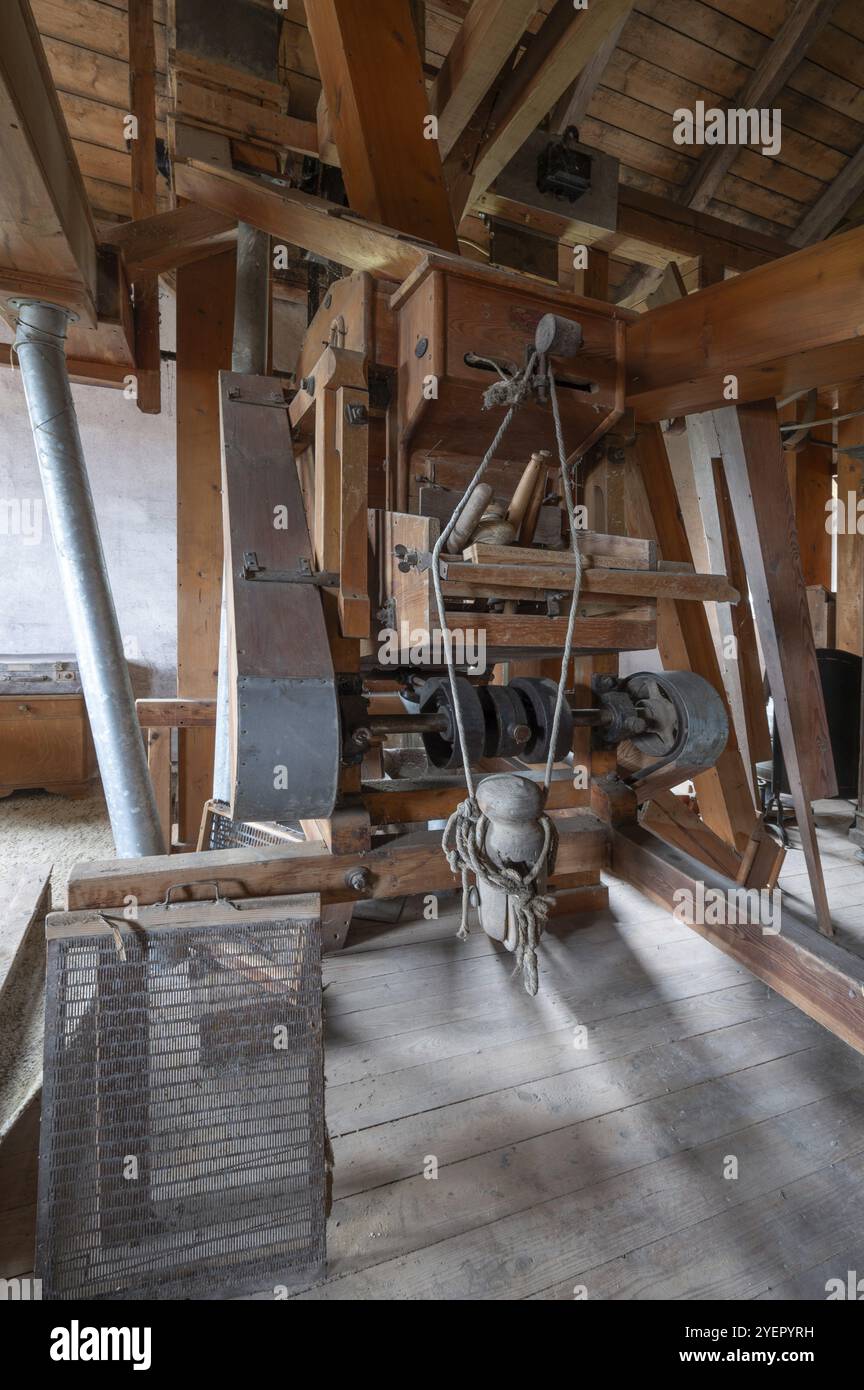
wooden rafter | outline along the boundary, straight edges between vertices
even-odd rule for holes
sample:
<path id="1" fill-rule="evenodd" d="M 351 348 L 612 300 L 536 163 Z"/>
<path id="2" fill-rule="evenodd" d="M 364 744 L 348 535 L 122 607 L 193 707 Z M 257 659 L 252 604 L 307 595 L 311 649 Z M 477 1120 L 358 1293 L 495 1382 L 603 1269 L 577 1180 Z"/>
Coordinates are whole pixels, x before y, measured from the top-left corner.
<path id="1" fill-rule="evenodd" d="M 468 124 L 469 120 L 489 90 L 537 9 L 537 0 L 474 0 L 431 89 L 431 109 L 438 115 L 438 141 L 442 159 L 447 157 Z"/>
<path id="2" fill-rule="evenodd" d="M 437 142 L 423 134 L 429 106 L 410 0 L 377 0 L 373 6 L 358 5 L 355 0 L 306 0 L 307 19 L 351 209 L 361 216 L 455 252 L 458 248 Z"/>
<path id="3" fill-rule="evenodd" d="M 632 0 L 595 0 L 585 9 L 575 9 L 572 0 L 557 0 L 523 58 L 510 72 L 498 92 L 488 134 L 480 148 L 473 167 L 471 186 L 464 206 L 470 208 L 545 118 L 576 75 L 582 71 L 620 20 L 632 8 Z"/>
<path id="4" fill-rule="evenodd" d="M 790 234 L 790 241 L 797 246 L 807 246 L 829 235 L 846 213 L 864 192 L 864 144 L 850 159 L 813 207 L 809 210 L 797 227 Z"/>
<path id="5" fill-rule="evenodd" d="M 587 113 L 605 71 L 616 48 L 632 8 L 632 3 L 618 22 L 609 32 L 571 87 L 560 98 L 552 115 L 551 126 L 553 131 L 562 132 L 571 126 L 578 127 Z"/>
<path id="6" fill-rule="evenodd" d="M 796 0 L 795 5 L 734 105 L 745 110 L 767 106 L 781 90 L 819 32 L 829 20 L 838 0 Z M 705 209 L 714 196 L 719 185 L 739 154 L 741 148 L 736 144 L 714 145 L 698 163 L 690 181 L 685 187 L 681 201 L 694 209 Z"/>

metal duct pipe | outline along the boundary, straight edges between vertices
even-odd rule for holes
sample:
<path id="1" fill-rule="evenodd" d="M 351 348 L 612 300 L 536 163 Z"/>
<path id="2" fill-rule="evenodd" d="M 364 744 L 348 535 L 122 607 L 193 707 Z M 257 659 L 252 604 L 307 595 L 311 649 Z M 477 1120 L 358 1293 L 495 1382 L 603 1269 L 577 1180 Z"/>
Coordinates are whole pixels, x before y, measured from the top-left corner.
<path id="1" fill-rule="evenodd" d="M 18 357 L 51 528 L 117 855 L 123 858 L 165 853 L 127 666 L 111 592 L 70 387 L 64 346 L 70 312 L 54 304 L 19 301 L 15 351 Z"/>
<path id="2" fill-rule="evenodd" d="M 269 235 L 242 221 L 238 224 L 234 326 L 232 352 L 232 372 L 250 375 L 265 375 L 267 368 L 269 312 Z M 229 728 L 230 706 L 228 673 L 229 669 L 227 603 L 228 575 L 227 562 L 223 569 L 218 668 L 213 795 L 215 800 L 228 804 L 231 800 L 230 742 Z"/>

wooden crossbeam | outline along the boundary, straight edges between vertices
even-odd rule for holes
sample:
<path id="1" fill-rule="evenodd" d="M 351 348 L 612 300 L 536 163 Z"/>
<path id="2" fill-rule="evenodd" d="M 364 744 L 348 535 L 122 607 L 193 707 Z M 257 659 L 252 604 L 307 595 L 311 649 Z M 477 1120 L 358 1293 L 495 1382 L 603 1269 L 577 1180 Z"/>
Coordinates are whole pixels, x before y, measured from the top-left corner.
<path id="1" fill-rule="evenodd" d="M 343 207 L 293 189 L 277 190 L 237 171 L 216 168 L 197 159 L 176 164 L 175 183 L 177 194 L 238 221 L 243 220 L 274 236 L 356 270 L 366 270 L 382 278 L 401 281 L 420 265 L 429 248 L 378 225 L 353 216 Z"/>
<path id="2" fill-rule="evenodd" d="M 429 105 L 410 0 L 375 0 L 375 5 L 358 5 L 355 0 L 306 0 L 307 20 L 328 110 L 332 137 L 337 147 L 350 206 L 361 216 L 418 237 L 455 253 L 458 248 L 437 142 L 423 134 Z"/>
<path id="3" fill-rule="evenodd" d="M 214 879 L 218 881 L 222 895 L 229 898 L 273 896 L 303 892 L 327 892 L 329 901 L 357 901 L 366 898 L 385 898 L 453 889 L 457 882 L 441 849 L 440 831 L 425 831 L 402 836 L 382 847 L 347 853 L 330 853 L 324 841 L 244 850 L 227 850 L 75 864 L 70 874 L 67 891 L 67 909 L 123 907 L 131 893 L 142 906 L 163 901 L 169 885 L 184 885 L 176 900 L 206 900 L 214 897 Z M 608 856 L 608 827 L 588 812 L 572 811 L 558 822 L 559 846 L 556 861 L 556 875 L 603 867 Z M 357 891 L 348 886 L 347 875 L 359 868 L 368 870 L 368 887 Z"/>
<path id="4" fill-rule="evenodd" d="M 492 214 L 572 244 L 586 244 L 605 251 L 619 259 L 662 269 L 672 260 L 685 261 L 704 256 L 739 272 L 749 270 L 790 253 L 791 246 L 780 239 L 737 226 L 709 214 L 684 207 L 679 203 L 620 184 L 616 232 L 581 221 L 578 215 L 579 204 L 553 212 L 502 196 L 494 186 L 475 200 L 473 211 Z"/>
<path id="5" fill-rule="evenodd" d="M 864 228 L 858 228 L 647 312 L 627 326 L 628 403 L 641 419 L 658 420 L 728 405 L 730 387 L 737 388 L 737 401 L 755 401 L 864 375 L 864 340 L 860 333 L 864 304 L 860 267 L 864 258 Z"/>
<path id="6" fill-rule="evenodd" d="M 195 204 L 186 204 L 175 209 L 123 223 L 101 225 L 99 229 L 100 244 L 113 246 L 122 256 L 128 271 L 133 275 L 140 270 L 164 273 L 209 255 L 220 253 L 236 243 L 237 224 L 235 219 Z"/>
<path id="7" fill-rule="evenodd" d="M 741 964 L 786 999 L 857 1050 L 864 1052 L 864 960 L 817 936 L 781 905 L 782 925 L 779 932 L 765 932 L 760 921 L 737 921 L 733 924 L 716 924 L 697 919 L 714 914 L 688 910 L 688 897 L 695 907 L 701 895 L 711 889 L 726 898 L 740 890 L 734 880 L 713 871 L 679 850 L 664 844 L 642 826 L 613 828 L 612 836 L 612 872 L 670 911 L 675 909 L 680 921 Z"/>
<path id="8" fill-rule="evenodd" d="M 779 93 L 817 35 L 828 21 L 838 0 L 797 0 L 761 61 L 753 71 L 743 90 L 736 99 L 734 106 L 745 110 L 766 107 Z M 682 203 L 697 209 L 706 208 L 740 152 L 740 146 L 736 144 L 713 145 L 700 160 L 681 196 Z"/>
<path id="9" fill-rule="evenodd" d="M 438 142 L 442 157 L 446 158 L 467 126 L 471 117 L 489 90 L 537 9 L 537 0 L 474 0 L 431 88 L 431 108 L 438 116 Z"/>

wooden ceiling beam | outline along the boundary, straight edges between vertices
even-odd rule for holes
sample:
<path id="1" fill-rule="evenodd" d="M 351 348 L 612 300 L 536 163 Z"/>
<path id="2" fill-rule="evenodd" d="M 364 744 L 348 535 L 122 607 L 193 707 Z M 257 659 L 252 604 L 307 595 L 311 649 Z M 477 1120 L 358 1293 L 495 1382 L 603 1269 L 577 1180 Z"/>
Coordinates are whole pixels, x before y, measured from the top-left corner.
<path id="1" fill-rule="evenodd" d="M 361 216 L 455 252 L 458 246 L 437 142 L 424 134 L 429 105 L 410 0 L 375 0 L 375 5 L 358 5 L 355 0 L 306 0 L 307 20 L 351 208 Z"/>
<path id="2" fill-rule="evenodd" d="M 175 185 L 178 195 L 237 221 L 245 221 L 292 245 L 299 246 L 355 270 L 365 270 L 380 277 L 397 281 L 405 279 L 420 263 L 430 248 L 379 225 L 364 220 L 343 207 L 293 189 L 277 189 L 251 176 L 192 159 L 175 165 Z"/>
<path id="3" fill-rule="evenodd" d="M 0 124 L 4 133 L 0 155 L 0 300 L 16 294 L 17 275 L 27 278 L 29 285 L 45 277 L 53 301 L 67 304 L 92 325 L 96 322 L 97 282 L 96 238 L 84 186 L 28 0 L 5 0 L 0 7 Z"/>
<path id="4" fill-rule="evenodd" d="M 780 396 L 864 374 L 864 342 L 860 327 L 864 319 L 864 289 L 860 273 L 864 256 L 864 227 L 848 232 L 645 313 L 627 328 L 628 403 L 644 421 L 721 408 L 732 399 L 740 403 Z M 728 395 L 730 373 L 736 376 L 737 396 Z"/>
<path id="5" fill-rule="evenodd" d="M 796 0 L 794 7 L 734 104 L 735 108 L 747 110 L 767 106 L 782 89 L 813 41 L 829 19 L 838 0 Z M 736 144 L 712 146 L 699 161 L 681 196 L 682 203 L 698 210 L 706 208 L 740 152 L 741 147 Z"/>
<path id="6" fill-rule="evenodd" d="M 446 159 L 516 46 L 538 7 L 538 0 L 474 0 L 431 89 L 431 110 L 438 116 L 438 142 L 442 158 Z"/>
<path id="7" fill-rule="evenodd" d="M 510 72 L 500 88 L 491 116 L 489 133 L 480 148 L 473 169 L 473 180 L 465 207 L 470 208 L 542 122 L 577 74 L 581 72 L 596 54 L 609 34 L 632 7 L 632 0 L 594 0 L 584 9 L 575 9 L 572 0 L 557 0 L 522 59 Z"/>

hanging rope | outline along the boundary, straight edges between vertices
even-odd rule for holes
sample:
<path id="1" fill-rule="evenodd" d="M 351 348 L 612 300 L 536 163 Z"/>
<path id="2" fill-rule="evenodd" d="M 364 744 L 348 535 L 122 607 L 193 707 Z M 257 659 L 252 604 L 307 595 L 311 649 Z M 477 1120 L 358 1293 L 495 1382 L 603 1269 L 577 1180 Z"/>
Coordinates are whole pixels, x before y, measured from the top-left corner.
<path id="1" fill-rule="evenodd" d="M 468 795 L 448 820 L 441 842 L 452 872 L 462 877 L 462 910 L 458 936 L 464 940 L 469 933 L 470 876 L 509 896 L 517 933 L 514 974 L 521 971 L 525 990 L 534 997 L 539 989 L 537 950 L 553 899 L 539 891 L 538 884 L 543 871 L 553 872 L 559 835 L 547 814 L 540 818 L 544 842 L 535 863 L 525 870 L 513 866 L 498 867 L 484 850 L 488 821 L 477 803 L 475 782 L 467 753 L 465 730 L 456 679 L 451 635 L 446 618 L 439 561 L 441 553 L 470 498 L 504 439 L 517 409 L 532 389 L 532 378 L 538 358 L 535 351 L 521 373 L 493 384 L 484 395 L 484 408 L 507 403 L 508 410 L 492 442 L 433 549 L 431 572 Z M 544 781 L 547 794 L 551 781 L 555 749 L 565 693 L 581 584 L 582 561 L 579 549 L 574 505 L 554 377 L 550 369 L 548 376 L 563 489 L 570 530 L 575 569 L 573 590 Z"/>

